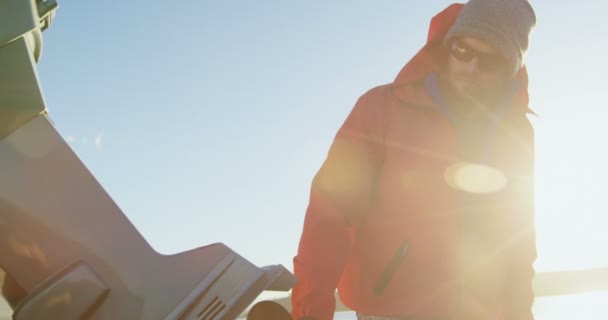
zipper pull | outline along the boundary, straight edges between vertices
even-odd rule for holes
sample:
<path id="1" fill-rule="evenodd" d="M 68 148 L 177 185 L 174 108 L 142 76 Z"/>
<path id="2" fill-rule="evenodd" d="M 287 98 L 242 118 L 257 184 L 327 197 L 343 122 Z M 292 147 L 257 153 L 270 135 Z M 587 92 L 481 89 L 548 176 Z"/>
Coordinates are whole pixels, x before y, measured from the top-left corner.
<path id="1" fill-rule="evenodd" d="M 393 277 L 399 266 L 409 251 L 410 244 L 407 240 L 402 243 L 393 256 L 391 260 L 387 265 L 384 270 L 381 274 L 374 288 L 374 293 L 376 296 L 380 296 L 388 285 L 390 281 Z"/>

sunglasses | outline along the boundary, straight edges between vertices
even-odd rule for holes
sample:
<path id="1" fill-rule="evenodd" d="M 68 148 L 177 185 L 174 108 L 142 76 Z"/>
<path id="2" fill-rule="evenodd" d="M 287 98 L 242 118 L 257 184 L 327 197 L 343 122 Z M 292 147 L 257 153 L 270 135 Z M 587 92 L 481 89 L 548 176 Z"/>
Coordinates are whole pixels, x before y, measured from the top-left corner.
<path id="1" fill-rule="evenodd" d="M 508 64 L 505 58 L 497 54 L 482 53 L 477 51 L 463 41 L 455 38 L 451 43 L 450 50 L 451 55 L 461 62 L 471 62 L 476 56 L 478 65 L 482 70 L 492 72 L 502 72 L 506 71 Z"/>

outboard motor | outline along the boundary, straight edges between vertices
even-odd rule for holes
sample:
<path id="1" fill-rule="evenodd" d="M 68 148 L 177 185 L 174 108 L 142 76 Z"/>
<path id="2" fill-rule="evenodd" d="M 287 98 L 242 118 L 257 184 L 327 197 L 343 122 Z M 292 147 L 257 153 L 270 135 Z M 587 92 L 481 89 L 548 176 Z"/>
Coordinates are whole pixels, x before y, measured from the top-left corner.
<path id="1" fill-rule="evenodd" d="M 289 291 L 295 282 L 295 277 L 281 265 L 257 267 L 220 242 L 175 255 L 162 255 L 154 251 L 84 165 L 55 128 L 47 112 L 36 69 L 42 50 L 42 31 L 51 25 L 58 4 L 53 0 L 1 0 L 0 5 L 0 265 L 6 273 L 3 293 L 13 308 L 15 320 L 43 319 L 150 320 L 225 320 L 237 318 L 264 290 Z"/>

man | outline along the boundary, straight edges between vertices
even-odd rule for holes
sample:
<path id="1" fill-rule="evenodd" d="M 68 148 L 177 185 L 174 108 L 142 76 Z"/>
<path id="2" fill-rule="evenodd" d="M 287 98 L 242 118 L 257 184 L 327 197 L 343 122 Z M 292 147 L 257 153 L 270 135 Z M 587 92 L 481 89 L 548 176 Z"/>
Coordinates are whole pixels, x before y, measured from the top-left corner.
<path id="1" fill-rule="evenodd" d="M 291 314 L 296 319 L 331 320 L 335 309 L 334 293 L 337 287 L 341 301 L 362 319 L 463 320 L 531 320 L 534 296 L 532 286 L 536 254 L 533 209 L 533 174 L 534 160 L 533 129 L 528 119 L 527 73 L 524 64 L 530 34 L 536 23 L 535 12 L 526 0 L 471 0 L 465 4 L 453 4 L 433 18 L 426 45 L 408 62 L 392 83 L 374 88 L 362 95 L 338 132 L 325 161 L 314 179 L 298 252 L 294 260 L 294 271 L 299 280 L 293 289 Z"/>

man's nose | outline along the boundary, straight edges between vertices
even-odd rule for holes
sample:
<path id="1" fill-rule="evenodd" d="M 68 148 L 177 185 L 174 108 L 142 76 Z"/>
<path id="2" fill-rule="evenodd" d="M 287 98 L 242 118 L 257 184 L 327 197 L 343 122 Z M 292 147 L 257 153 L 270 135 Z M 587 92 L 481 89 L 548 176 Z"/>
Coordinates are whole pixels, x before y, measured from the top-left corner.
<path id="1" fill-rule="evenodd" d="M 478 59 L 479 58 L 475 57 L 474 58 L 467 62 L 464 67 L 465 71 L 471 74 L 476 74 L 480 72 L 481 71 L 479 65 Z"/>

